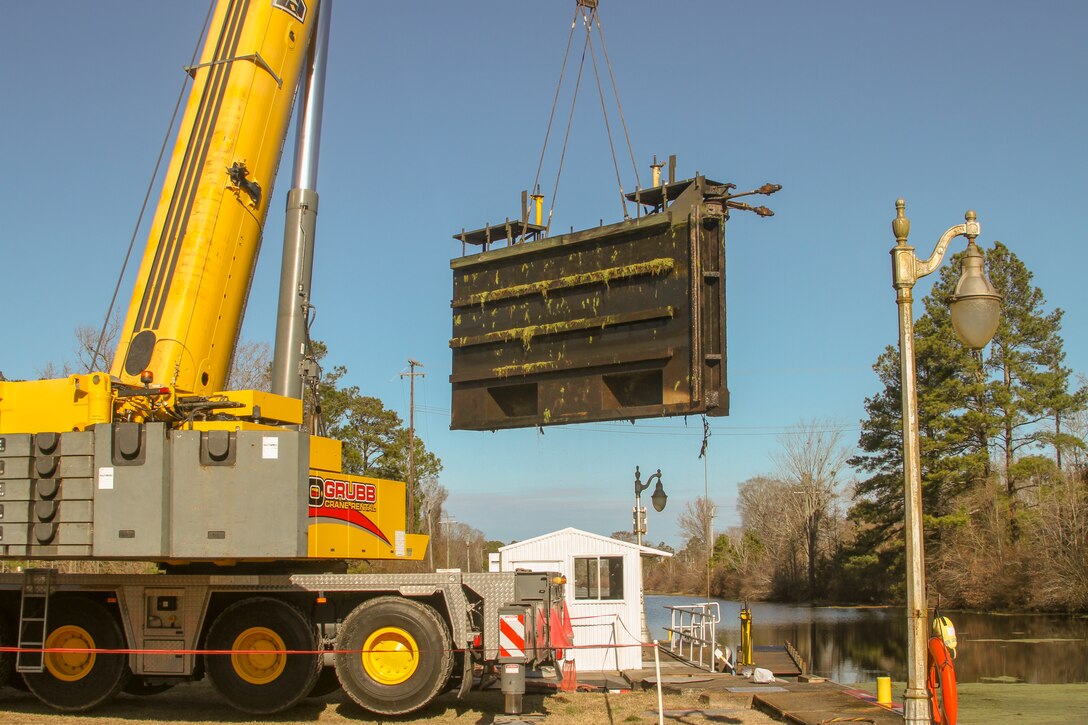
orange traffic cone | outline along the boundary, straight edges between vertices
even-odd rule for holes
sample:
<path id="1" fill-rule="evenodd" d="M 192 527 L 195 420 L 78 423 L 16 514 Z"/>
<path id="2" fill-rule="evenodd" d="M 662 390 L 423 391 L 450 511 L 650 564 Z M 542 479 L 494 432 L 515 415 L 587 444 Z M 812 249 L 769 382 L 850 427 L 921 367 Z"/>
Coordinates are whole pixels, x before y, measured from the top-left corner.
<path id="1" fill-rule="evenodd" d="M 576 692 L 578 687 L 575 663 L 572 659 L 564 662 L 562 668 L 562 680 L 559 689 L 565 692 Z"/>

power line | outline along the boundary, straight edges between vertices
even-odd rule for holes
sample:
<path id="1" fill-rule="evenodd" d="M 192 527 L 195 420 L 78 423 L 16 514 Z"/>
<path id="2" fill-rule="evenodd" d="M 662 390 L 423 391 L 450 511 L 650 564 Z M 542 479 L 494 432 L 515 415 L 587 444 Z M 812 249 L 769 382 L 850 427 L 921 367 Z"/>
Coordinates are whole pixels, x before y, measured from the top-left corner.
<path id="1" fill-rule="evenodd" d="M 632 426 L 628 421 L 618 421 L 614 423 L 604 422 L 599 426 L 584 424 L 549 426 L 547 431 L 566 432 L 587 432 L 630 435 L 650 435 L 692 437 L 702 436 L 702 430 L 682 424 L 648 424 L 644 422 L 641 426 Z M 738 437 L 777 436 L 782 435 L 799 435 L 807 432 L 824 433 L 861 433 L 861 428 L 857 426 L 833 426 L 807 431 L 798 430 L 796 425 L 769 425 L 767 426 L 747 426 L 711 427 L 711 431 L 715 436 Z M 416 411 L 421 414 L 447 416 L 451 413 L 450 409 L 433 406 L 417 406 Z"/>
<path id="2" fill-rule="evenodd" d="M 586 432 L 607 433 L 629 435 L 654 435 L 688 437 L 697 438 L 702 436 L 702 432 L 697 430 L 682 431 L 678 430 L 669 430 L 664 426 L 660 426 L 626 429 L 618 426 L 613 428 L 596 428 L 588 425 L 576 426 L 558 426 L 548 429 L 560 432 Z M 793 427 L 774 427 L 761 431 L 744 432 L 739 430 L 722 429 L 712 428 L 714 436 L 741 437 L 774 436 L 787 435 L 799 435 L 813 433 L 838 433 L 861 432 L 861 427 L 839 427 L 802 431 L 797 430 Z"/>

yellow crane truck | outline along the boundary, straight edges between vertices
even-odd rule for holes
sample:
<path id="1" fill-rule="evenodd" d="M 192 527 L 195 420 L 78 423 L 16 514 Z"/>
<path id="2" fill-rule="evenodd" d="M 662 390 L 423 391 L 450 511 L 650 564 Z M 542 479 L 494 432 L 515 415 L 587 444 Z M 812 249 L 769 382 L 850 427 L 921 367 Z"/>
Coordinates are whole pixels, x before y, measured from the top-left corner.
<path id="1" fill-rule="evenodd" d="M 474 668 L 499 666 L 508 710 L 518 711 L 526 669 L 556 664 L 564 640 L 563 578 L 555 574 L 497 573 L 346 574 L 344 559 L 421 560 L 429 539 L 406 531 L 405 484 L 343 473 L 340 443 L 305 429 L 301 391 L 317 198 L 315 181 L 331 0 L 219 0 L 199 61 L 189 69 L 192 86 L 112 366 L 62 379 L 0 383 L 0 558 L 6 562 L 139 560 L 160 565 L 156 574 L 73 574 L 42 567 L 0 574 L 0 680 L 23 684 L 47 705 L 64 711 L 87 710 L 125 691 L 144 695 L 206 676 L 234 708 L 265 715 L 341 686 L 363 708 L 384 715 L 412 713 L 446 690 L 471 688 Z M 293 187 L 289 193 L 272 391 L 224 391 L 297 89 L 299 112 Z"/>

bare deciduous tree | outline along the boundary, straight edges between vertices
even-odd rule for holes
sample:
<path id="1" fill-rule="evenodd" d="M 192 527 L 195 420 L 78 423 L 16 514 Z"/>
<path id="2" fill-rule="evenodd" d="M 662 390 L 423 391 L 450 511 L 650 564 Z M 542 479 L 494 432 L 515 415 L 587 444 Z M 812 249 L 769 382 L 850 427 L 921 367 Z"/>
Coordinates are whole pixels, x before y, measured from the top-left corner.
<path id="1" fill-rule="evenodd" d="M 437 477 L 429 476 L 419 480 L 419 504 L 420 518 L 427 534 L 431 536 L 432 543 L 428 548 L 428 566 L 432 571 L 434 567 L 434 544 L 436 531 L 441 528 L 439 523 L 444 509 L 444 504 L 448 497 L 448 490 L 438 482 Z"/>
<path id="2" fill-rule="evenodd" d="M 90 325 L 79 325 L 74 329 L 75 343 L 74 349 L 75 363 L 68 360 L 58 363 L 50 361 L 37 370 L 39 379 L 52 379 L 66 377 L 73 374 L 96 371 L 108 371 L 117 342 L 121 325 L 121 318 L 115 313 L 103 328 Z M 96 359 L 95 352 L 98 349 L 102 350 Z"/>
<path id="3" fill-rule="evenodd" d="M 826 544 L 840 487 L 842 474 L 848 455 L 841 445 L 841 428 L 826 421 L 803 422 L 794 430 L 779 437 L 781 450 L 771 456 L 778 470 L 777 478 L 791 487 L 781 504 L 802 533 L 802 542 L 807 564 L 807 581 L 809 596 L 815 596 L 817 592 L 817 567 L 821 554 L 828 551 Z"/>
<path id="4" fill-rule="evenodd" d="M 799 539 L 801 532 L 796 519 L 785 505 L 792 489 L 792 485 L 775 477 L 757 476 L 740 483 L 738 503 L 744 530 L 750 533 L 761 546 L 765 557 L 764 566 L 752 567 L 753 586 L 767 594 L 775 592 L 783 599 L 791 592 L 795 595 L 801 576 Z"/>
<path id="5" fill-rule="evenodd" d="M 76 346 L 76 367 L 79 372 L 89 372 L 107 369 L 110 365 L 117 343 L 122 322 L 118 315 L 114 314 L 107 322 L 103 328 L 89 325 L 80 325 L 75 328 Z"/>
<path id="6" fill-rule="evenodd" d="M 708 576 L 712 555 L 713 520 L 717 512 L 717 506 L 709 498 L 700 497 L 688 502 L 678 517 L 678 523 L 683 537 L 688 543 L 681 555 L 690 565 L 691 581 L 686 584 L 686 588 L 695 591 L 710 586 L 704 577 Z"/>
<path id="7" fill-rule="evenodd" d="M 228 377 L 226 387 L 233 390 L 254 390 L 269 391 L 271 386 L 271 347 L 268 342 L 240 340 L 236 346 L 230 373 Z"/>
<path id="8" fill-rule="evenodd" d="M 1057 607 L 1071 611 L 1083 611 L 1088 605 L 1088 492 L 1082 482 L 1072 475 L 1067 476 L 1045 488 L 1039 499 L 1037 515 L 1033 522 L 1034 551 L 1031 558 L 1037 579 L 1038 605 L 1045 608 Z"/>
<path id="9" fill-rule="evenodd" d="M 692 501 L 688 501 L 684 510 L 678 515 L 678 523 L 683 537 L 693 549 L 706 551 L 713 520 L 717 513 L 717 507 L 709 498 L 699 497 Z"/>

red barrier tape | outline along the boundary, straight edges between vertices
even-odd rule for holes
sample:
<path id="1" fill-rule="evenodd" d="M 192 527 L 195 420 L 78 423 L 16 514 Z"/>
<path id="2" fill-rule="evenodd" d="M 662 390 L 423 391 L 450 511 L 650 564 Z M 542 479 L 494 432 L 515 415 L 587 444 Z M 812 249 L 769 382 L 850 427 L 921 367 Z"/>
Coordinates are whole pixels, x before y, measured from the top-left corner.
<path id="1" fill-rule="evenodd" d="M 107 654 L 206 655 L 261 655 L 276 654 L 299 655 L 326 654 L 362 654 L 376 652 L 388 653 L 388 650 L 364 650 L 360 649 L 342 650 L 275 650 L 271 649 L 253 650 L 212 650 L 190 649 L 118 649 L 96 648 L 23 648 L 7 646 L 0 646 L 0 653 L 39 653 L 43 654 L 84 653 Z M 573 645 L 563 649 L 593 649 L 608 648 L 653 647 L 653 644 L 643 643 L 625 644 Z M 454 648 L 447 650 L 418 649 L 418 653 L 438 651 L 456 653 L 463 653 L 470 650 L 463 648 Z"/>

